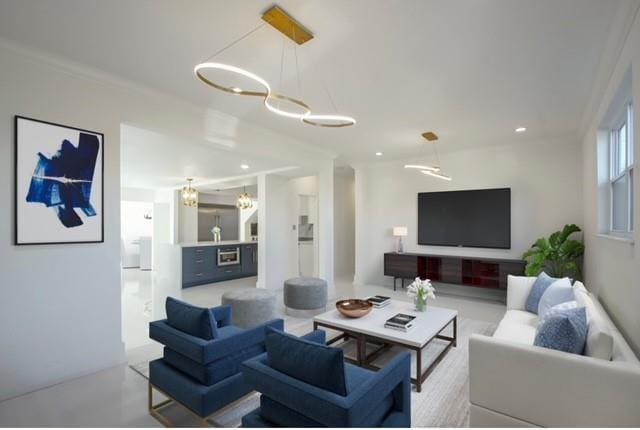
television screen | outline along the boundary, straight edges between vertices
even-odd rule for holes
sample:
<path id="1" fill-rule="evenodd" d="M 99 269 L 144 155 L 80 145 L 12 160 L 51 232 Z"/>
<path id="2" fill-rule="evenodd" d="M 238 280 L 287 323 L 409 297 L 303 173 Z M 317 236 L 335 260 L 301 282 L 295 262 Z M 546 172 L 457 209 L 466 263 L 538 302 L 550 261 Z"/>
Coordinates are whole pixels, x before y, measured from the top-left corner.
<path id="1" fill-rule="evenodd" d="M 509 249 L 511 245 L 511 190 L 507 188 L 495 189 L 443 192 L 427 192 L 418 194 L 418 244 L 425 245 L 492 248 Z"/>

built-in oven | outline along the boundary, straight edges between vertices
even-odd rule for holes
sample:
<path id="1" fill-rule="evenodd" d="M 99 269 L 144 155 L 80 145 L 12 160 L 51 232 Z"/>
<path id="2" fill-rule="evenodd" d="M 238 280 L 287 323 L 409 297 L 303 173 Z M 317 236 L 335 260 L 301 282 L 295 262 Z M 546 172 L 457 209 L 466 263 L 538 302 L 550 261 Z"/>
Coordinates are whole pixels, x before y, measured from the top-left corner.
<path id="1" fill-rule="evenodd" d="M 240 264 L 240 250 L 239 246 L 234 248 L 217 248 L 217 266 L 223 266 L 236 265 Z"/>

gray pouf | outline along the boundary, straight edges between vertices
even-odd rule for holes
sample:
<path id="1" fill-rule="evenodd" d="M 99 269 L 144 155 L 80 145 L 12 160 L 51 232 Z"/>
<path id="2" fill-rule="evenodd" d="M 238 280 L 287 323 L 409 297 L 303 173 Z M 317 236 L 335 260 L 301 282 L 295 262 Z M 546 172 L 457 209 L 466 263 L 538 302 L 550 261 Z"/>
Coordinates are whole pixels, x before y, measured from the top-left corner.
<path id="1" fill-rule="evenodd" d="M 232 309 L 232 319 L 233 325 L 243 328 L 251 328 L 270 320 L 278 317 L 276 313 L 276 294 L 268 290 L 252 288 L 230 291 L 223 293 L 221 301 L 221 305 L 230 305 Z"/>
<path id="2" fill-rule="evenodd" d="M 284 304 L 289 314 L 289 309 L 300 310 L 310 310 L 317 311 L 326 309 L 328 294 L 327 282 L 323 279 L 308 277 L 300 277 L 286 280 L 284 283 Z"/>

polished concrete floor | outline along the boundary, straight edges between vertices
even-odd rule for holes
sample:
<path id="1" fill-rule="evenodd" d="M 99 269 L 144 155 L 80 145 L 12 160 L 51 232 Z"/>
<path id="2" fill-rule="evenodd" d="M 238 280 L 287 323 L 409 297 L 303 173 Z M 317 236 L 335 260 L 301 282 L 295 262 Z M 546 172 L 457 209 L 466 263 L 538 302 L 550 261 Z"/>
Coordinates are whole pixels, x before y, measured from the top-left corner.
<path id="1" fill-rule="evenodd" d="M 147 413 L 147 380 L 125 365 L 120 365 L 100 372 L 56 385 L 0 403 L 0 426 L 5 427 L 162 427 L 159 423 Z M 160 346 L 149 342 L 147 336 L 150 315 L 148 309 L 152 276 L 148 272 L 126 271 L 123 292 L 123 339 L 127 348 L 128 361 L 133 364 L 160 355 Z M 493 322 L 499 321 L 505 310 L 504 305 L 485 301 L 439 295 L 433 305 L 457 309 L 461 317 Z M 246 279 L 207 285 L 188 289 L 183 292 L 183 299 L 197 305 L 212 306 L 219 304 L 221 295 L 227 290 L 242 287 L 255 287 L 255 277 Z M 394 291 L 388 287 L 373 286 L 369 285 L 356 287 L 346 280 L 336 280 L 336 298 L 361 297 L 376 294 L 384 294 L 400 300 L 409 300 L 404 291 Z M 283 312 L 283 306 L 281 301 L 278 308 Z"/>

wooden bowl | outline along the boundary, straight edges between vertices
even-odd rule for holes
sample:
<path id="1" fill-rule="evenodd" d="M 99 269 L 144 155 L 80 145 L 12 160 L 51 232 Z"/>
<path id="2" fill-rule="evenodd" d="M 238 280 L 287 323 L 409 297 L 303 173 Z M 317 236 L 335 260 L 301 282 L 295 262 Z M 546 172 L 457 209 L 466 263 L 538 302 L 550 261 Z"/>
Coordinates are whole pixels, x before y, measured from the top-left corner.
<path id="1" fill-rule="evenodd" d="M 362 317 L 366 315 L 372 310 L 373 306 L 371 303 L 365 300 L 357 299 L 348 299 L 336 302 L 336 307 L 341 314 L 347 317 L 352 318 L 358 318 Z"/>

